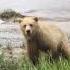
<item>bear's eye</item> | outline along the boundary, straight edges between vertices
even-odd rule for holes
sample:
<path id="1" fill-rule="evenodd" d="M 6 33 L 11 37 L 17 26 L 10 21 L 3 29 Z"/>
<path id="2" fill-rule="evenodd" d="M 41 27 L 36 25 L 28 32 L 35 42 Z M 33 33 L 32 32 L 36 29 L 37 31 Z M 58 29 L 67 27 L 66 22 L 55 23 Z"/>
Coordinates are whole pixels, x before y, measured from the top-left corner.
<path id="1" fill-rule="evenodd" d="M 26 25 L 22 26 L 25 28 L 26 28 Z"/>
<path id="2" fill-rule="evenodd" d="M 30 24 L 31 27 L 34 25 Z"/>

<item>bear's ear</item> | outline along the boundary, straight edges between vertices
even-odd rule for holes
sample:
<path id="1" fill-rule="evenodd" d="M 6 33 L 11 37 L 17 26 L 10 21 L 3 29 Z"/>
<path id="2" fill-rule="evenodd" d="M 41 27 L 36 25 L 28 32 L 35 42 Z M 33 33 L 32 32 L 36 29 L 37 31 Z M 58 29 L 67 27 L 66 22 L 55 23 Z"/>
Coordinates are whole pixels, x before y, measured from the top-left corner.
<path id="1" fill-rule="evenodd" d="M 34 19 L 37 23 L 38 22 L 38 18 L 36 17 L 34 17 Z"/>

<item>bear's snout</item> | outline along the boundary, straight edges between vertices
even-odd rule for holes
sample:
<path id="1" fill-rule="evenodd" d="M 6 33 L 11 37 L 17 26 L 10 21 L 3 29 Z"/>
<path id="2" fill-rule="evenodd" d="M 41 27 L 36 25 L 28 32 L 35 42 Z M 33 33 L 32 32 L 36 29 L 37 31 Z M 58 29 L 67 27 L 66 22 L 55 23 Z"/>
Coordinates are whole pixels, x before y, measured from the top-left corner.
<path id="1" fill-rule="evenodd" d="M 30 34 L 30 30 L 25 31 L 28 33 L 26 34 Z"/>
<path id="2" fill-rule="evenodd" d="M 27 35 L 30 35 L 32 31 L 30 26 L 26 26 L 26 27 L 25 31 Z"/>

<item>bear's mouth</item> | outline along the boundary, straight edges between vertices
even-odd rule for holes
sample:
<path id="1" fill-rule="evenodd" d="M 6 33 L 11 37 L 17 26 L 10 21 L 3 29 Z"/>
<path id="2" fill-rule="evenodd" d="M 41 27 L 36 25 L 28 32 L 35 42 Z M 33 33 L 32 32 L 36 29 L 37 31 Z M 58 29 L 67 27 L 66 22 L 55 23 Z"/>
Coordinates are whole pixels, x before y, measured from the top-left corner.
<path id="1" fill-rule="evenodd" d="M 31 33 L 27 33 L 26 35 L 29 40 L 31 37 Z"/>

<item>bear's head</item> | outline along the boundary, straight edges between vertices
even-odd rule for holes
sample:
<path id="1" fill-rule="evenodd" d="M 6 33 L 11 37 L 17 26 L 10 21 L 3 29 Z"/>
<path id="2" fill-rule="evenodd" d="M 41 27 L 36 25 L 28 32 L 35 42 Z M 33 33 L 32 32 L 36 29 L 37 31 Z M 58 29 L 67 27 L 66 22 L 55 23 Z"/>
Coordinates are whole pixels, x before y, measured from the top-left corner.
<path id="1" fill-rule="evenodd" d="M 24 34 L 27 39 L 32 39 L 32 36 L 33 38 L 36 34 L 36 31 L 38 27 L 38 18 L 36 17 L 26 17 L 20 20 L 21 31 L 22 30 Z"/>

